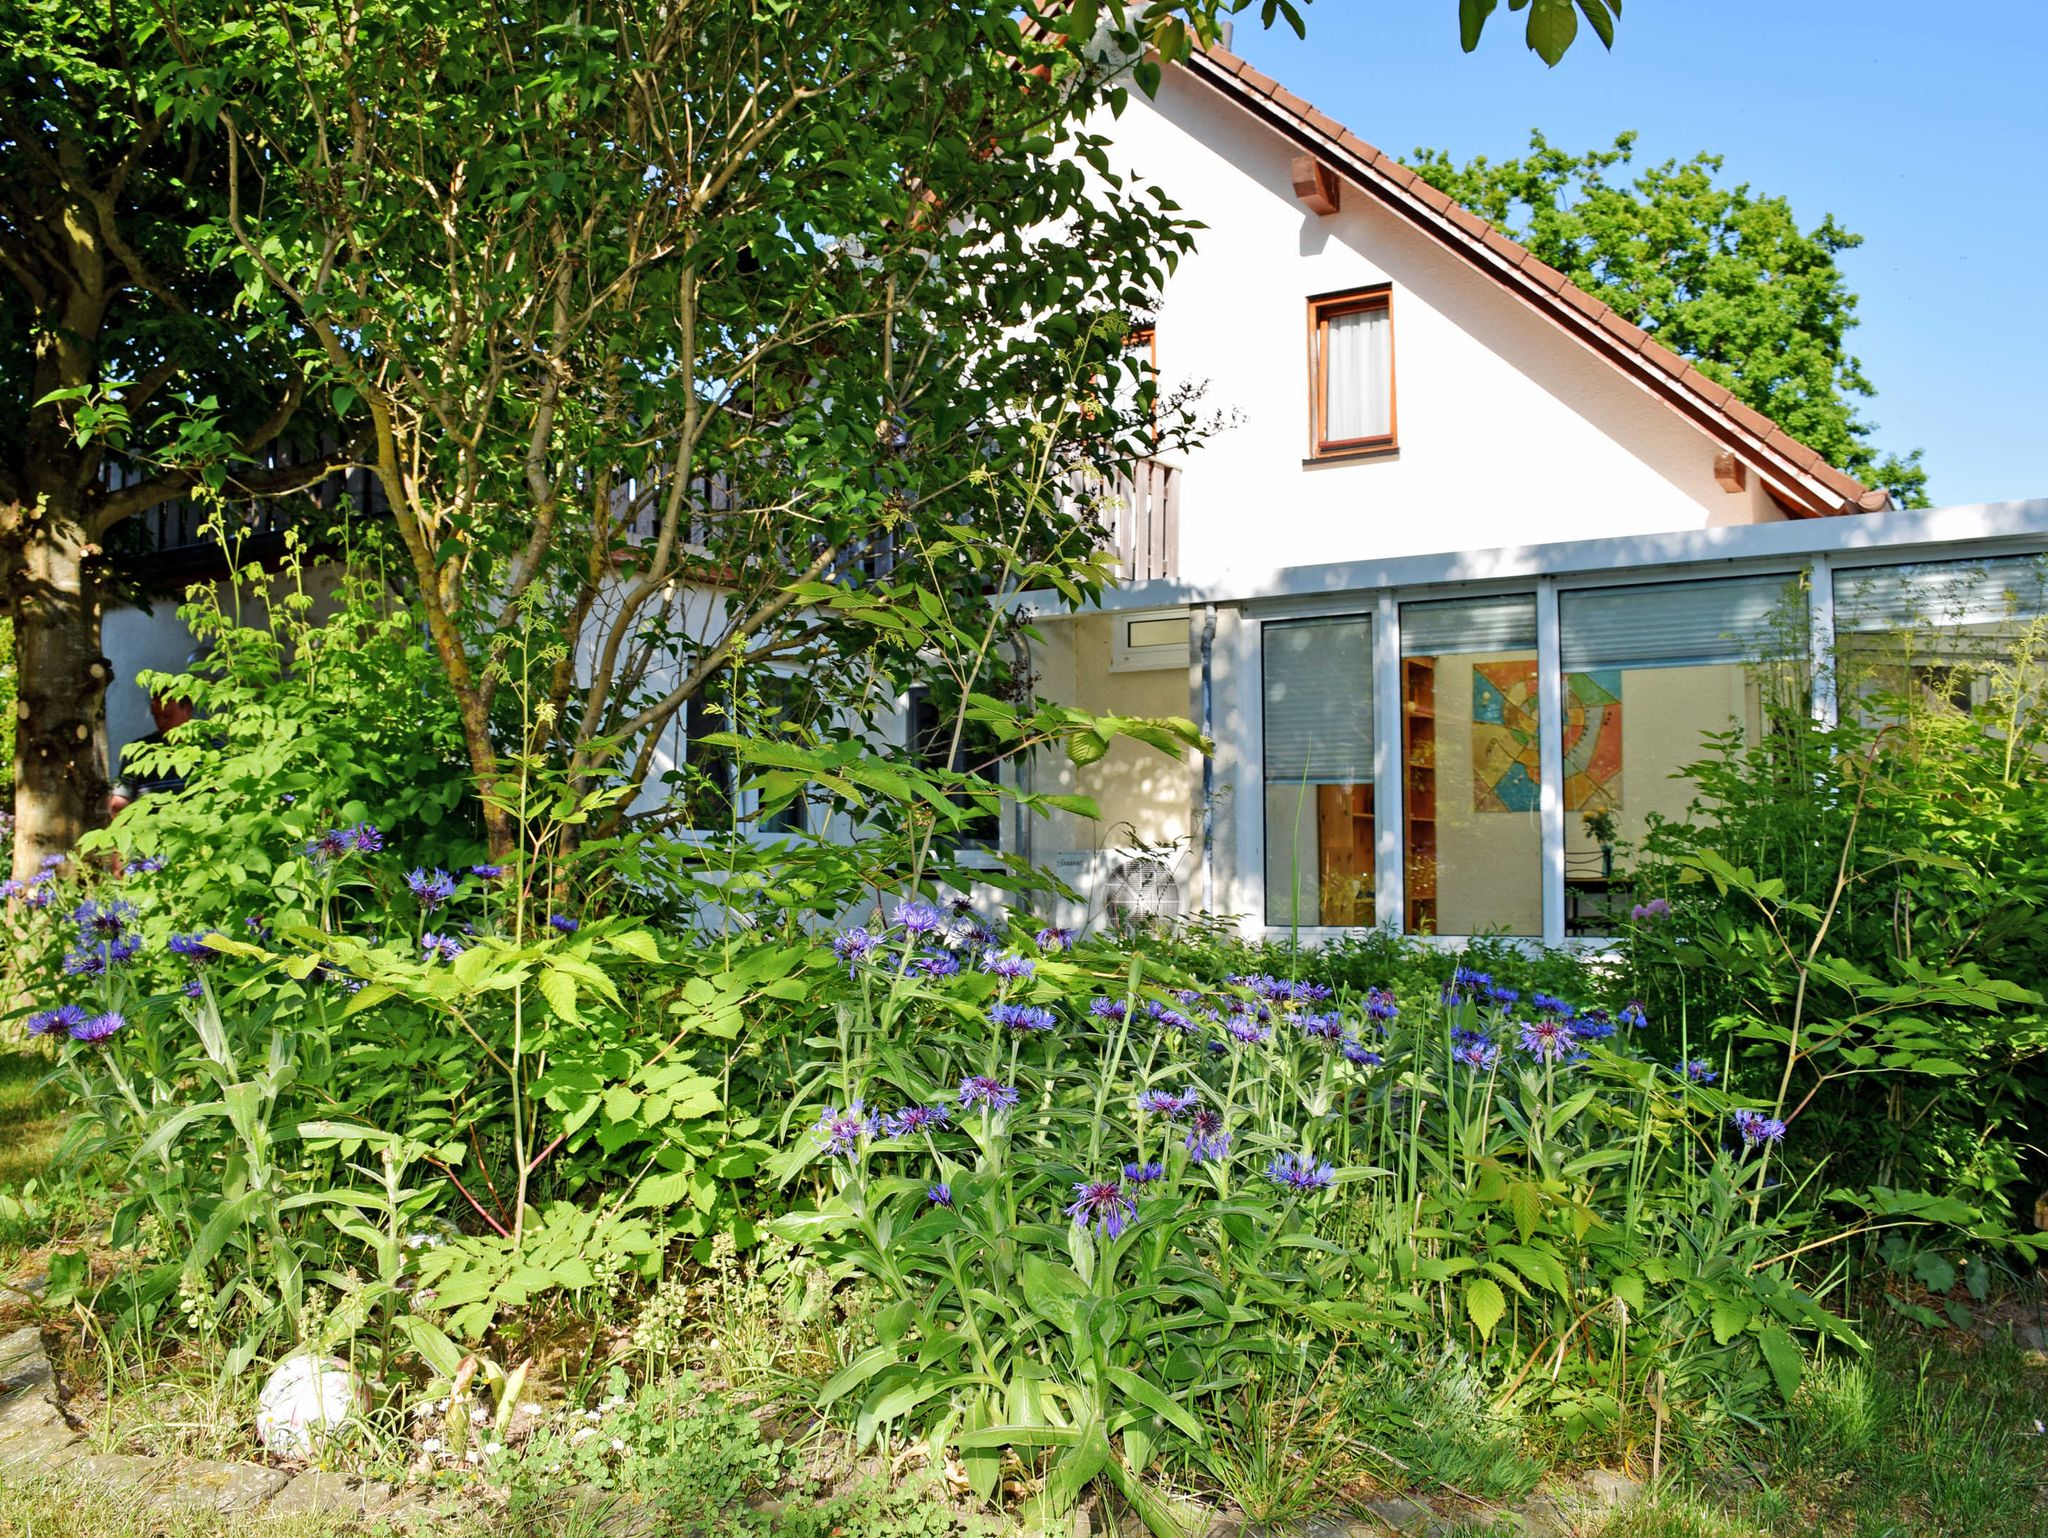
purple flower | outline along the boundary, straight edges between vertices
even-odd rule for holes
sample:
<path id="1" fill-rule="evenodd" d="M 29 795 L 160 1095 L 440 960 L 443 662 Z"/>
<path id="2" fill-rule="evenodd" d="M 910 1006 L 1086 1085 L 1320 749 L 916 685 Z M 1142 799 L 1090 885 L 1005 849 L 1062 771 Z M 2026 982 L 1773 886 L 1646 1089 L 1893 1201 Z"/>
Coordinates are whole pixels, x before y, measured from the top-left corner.
<path id="1" fill-rule="evenodd" d="M 902 927 L 908 934 L 917 935 L 933 932 L 940 927 L 941 919 L 937 909 L 923 900 L 913 899 L 899 902 L 892 916 L 895 924 Z"/>
<path id="2" fill-rule="evenodd" d="M 481 880 L 489 881 L 501 878 L 505 873 L 507 867 L 497 864 L 477 864 L 469 867 L 469 874 Z"/>
<path id="3" fill-rule="evenodd" d="M 1137 1217 L 1136 1200 L 1124 1191 L 1119 1180 L 1109 1180 L 1074 1183 L 1075 1200 L 1064 1211 L 1078 1226 L 1096 1226 L 1103 1236 L 1112 1240 L 1120 1236 Z"/>
<path id="4" fill-rule="evenodd" d="M 1190 1130 L 1184 1139 L 1184 1145 L 1196 1165 L 1222 1160 L 1226 1157 L 1232 1140 L 1232 1134 L 1223 1129 L 1223 1115 L 1213 1107 L 1197 1106 L 1190 1116 Z"/>
<path id="5" fill-rule="evenodd" d="M 1454 1060 L 1476 1071 L 1491 1071 L 1499 1061 L 1500 1048 L 1481 1035 L 1455 1048 L 1452 1055 Z"/>
<path id="6" fill-rule="evenodd" d="M 1739 1108 L 1732 1113 L 1732 1120 L 1746 1147 L 1754 1148 L 1767 1143 L 1777 1143 L 1783 1139 L 1787 1129 L 1784 1121 L 1744 1108 Z"/>
<path id="7" fill-rule="evenodd" d="M 1056 953 L 1070 951 L 1074 937 L 1072 931 L 1056 927 L 1046 927 L 1038 931 L 1035 937 L 1035 942 L 1041 951 Z"/>
<path id="8" fill-rule="evenodd" d="M 1637 1000 L 1631 1000 L 1618 1014 L 1618 1024 L 1632 1028 L 1642 1028 L 1647 1026 L 1647 1020 L 1643 1005 Z"/>
<path id="9" fill-rule="evenodd" d="M 323 863 L 338 858 L 350 852 L 355 846 L 351 831 L 344 828 L 331 828 L 310 840 L 303 846 L 306 856 Z"/>
<path id="10" fill-rule="evenodd" d="M 1531 995 L 1531 1006 L 1540 1012 L 1552 1014 L 1568 1019 L 1574 1016 L 1576 1012 L 1574 1006 L 1555 996 L 1539 991 Z"/>
<path id="11" fill-rule="evenodd" d="M 1711 1085 L 1718 1079 L 1718 1073 L 1707 1059 L 1696 1059 L 1682 1061 L 1679 1066 L 1679 1070 L 1685 1078 L 1695 1083 Z"/>
<path id="12" fill-rule="evenodd" d="M 97 1043 L 109 1038 L 124 1028 L 126 1023 L 124 1017 L 118 1012 L 111 1010 L 70 1025 L 69 1034 L 77 1041 L 87 1043 Z"/>
<path id="13" fill-rule="evenodd" d="M 183 988 L 184 996 L 190 999 L 199 999 L 205 996 L 205 986 L 197 977 L 187 980 Z"/>
<path id="14" fill-rule="evenodd" d="M 383 835 L 375 826 L 367 822 L 359 822 L 347 830 L 345 835 L 349 841 L 349 845 L 355 852 L 366 855 L 381 852 L 384 847 Z"/>
<path id="15" fill-rule="evenodd" d="M 438 868 L 429 873 L 422 868 L 415 868 L 405 876 L 405 880 L 408 888 L 424 910 L 429 912 L 454 896 L 456 888 L 454 880 L 447 871 Z"/>
<path id="16" fill-rule="evenodd" d="M 1018 1091 L 986 1075 L 972 1075 L 962 1079 L 958 1093 L 958 1101 L 963 1111 L 981 1105 L 991 1113 L 998 1113 L 1014 1107 L 1019 1103 Z"/>
<path id="17" fill-rule="evenodd" d="M 847 965 L 849 977 L 853 976 L 857 965 L 874 951 L 880 942 L 864 927 L 854 926 L 834 936 L 831 942 L 831 947 L 837 959 Z"/>
<path id="18" fill-rule="evenodd" d="M 1233 1014 L 1224 1024 L 1225 1031 L 1238 1042 L 1249 1045 L 1261 1045 L 1271 1041 L 1272 1031 L 1250 1016 Z"/>
<path id="19" fill-rule="evenodd" d="M 463 954 L 465 948 L 454 936 L 435 933 L 422 934 L 420 942 L 424 960 L 430 962 L 437 959 L 451 962 Z"/>
<path id="20" fill-rule="evenodd" d="M 90 946 L 100 942 L 117 940 L 124 936 L 138 914 L 134 904 L 118 899 L 105 905 L 86 898 L 73 910 L 71 918 L 79 933 L 81 946 Z"/>
<path id="21" fill-rule="evenodd" d="M 1671 910 L 1668 900 L 1657 896 L 1646 903 L 1634 905 L 1631 910 L 1631 919 L 1639 923 L 1654 923 L 1669 917 Z"/>
<path id="22" fill-rule="evenodd" d="M 1157 1000 L 1149 1000 L 1147 1004 L 1147 1015 L 1161 1027 L 1186 1034 L 1194 1032 L 1194 1026 L 1187 1016 Z"/>
<path id="23" fill-rule="evenodd" d="M 1603 1040 L 1612 1037 L 1616 1032 L 1616 1026 L 1604 1009 L 1594 1008 L 1576 1016 L 1571 1023 L 1572 1034 L 1582 1039 Z"/>
<path id="24" fill-rule="evenodd" d="M 948 1182 L 936 1182 L 929 1187 L 926 1194 L 929 1205 L 951 1209 L 954 1205 L 953 1194 Z"/>
<path id="25" fill-rule="evenodd" d="M 1523 1050 L 1531 1053 L 1546 1063 L 1555 1063 L 1570 1056 L 1575 1050 L 1577 1045 L 1572 1033 L 1564 1022 L 1554 1019 L 1542 1019 L 1537 1021 L 1522 1023 L 1520 1030 L 1520 1044 Z"/>
<path id="26" fill-rule="evenodd" d="M 0 882 L 0 899 L 10 900 L 22 897 L 29 891 L 28 883 L 16 878 L 9 878 Z"/>
<path id="27" fill-rule="evenodd" d="M 1030 977 L 1035 970 L 1035 961 L 1011 952 L 998 953 L 991 951 L 985 954 L 981 962 L 981 970 L 1007 981 L 1013 981 Z"/>
<path id="28" fill-rule="evenodd" d="M 87 1017 L 84 1008 L 75 1004 L 66 1004 L 30 1015 L 24 1024 L 28 1034 L 39 1036 L 58 1032 L 71 1033 L 84 1023 Z"/>
<path id="29" fill-rule="evenodd" d="M 129 961 L 140 948 L 141 939 L 138 934 L 130 933 L 114 939 L 81 945 L 78 949 L 66 955 L 63 965 L 64 972 L 69 975 L 98 977 L 106 975 L 111 967 Z"/>
<path id="30" fill-rule="evenodd" d="M 61 868 L 67 857 L 62 854 L 53 854 L 42 857 L 38 863 L 38 870 L 45 873 L 52 873 Z"/>
<path id="31" fill-rule="evenodd" d="M 1323 1013 L 1304 1013 L 1290 1017 L 1293 1024 L 1308 1037 L 1330 1043 L 1340 1042 L 1345 1036 L 1343 1020 L 1339 1013 L 1334 1011 Z"/>
<path id="32" fill-rule="evenodd" d="M 1491 985 L 1484 990 L 1489 1001 L 1504 1009 L 1510 1007 L 1519 1001 L 1521 996 L 1519 990 L 1499 985 Z"/>
<path id="33" fill-rule="evenodd" d="M 1155 1182 L 1163 1178 L 1165 1173 L 1163 1164 L 1155 1161 L 1141 1163 L 1132 1161 L 1123 1166 L 1123 1178 L 1126 1183 L 1137 1186 L 1141 1186 Z"/>
<path id="34" fill-rule="evenodd" d="M 45 909 L 51 905 L 55 896 L 54 888 L 47 884 L 51 878 L 45 875 L 34 878 L 27 901 L 32 908 Z"/>
<path id="35" fill-rule="evenodd" d="M 245 918 L 244 922 L 246 930 L 259 937 L 267 937 L 269 930 L 267 923 L 260 917 L 251 915 Z"/>
<path id="36" fill-rule="evenodd" d="M 888 1137 L 907 1137 L 942 1130 L 949 1124 L 949 1113 L 946 1107 L 910 1105 L 895 1113 L 881 1118 L 880 1125 Z"/>
<path id="37" fill-rule="evenodd" d="M 990 1006 L 989 1017 L 993 1024 L 1013 1031 L 1037 1033 L 1050 1032 L 1057 1027 L 1057 1019 L 1051 1008 L 1011 1002 L 999 1002 Z"/>
<path id="38" fill-rule="evenodd" d="M 961 971 L 961 962 L 958 956 L 943 950 L 937 950 L 915 957 L 908 962 L 907 970 L 917 972 L 935 980 L 956 975 Z"/>
<path id="39" fill-rule="evenodd" d="M 1126 1018 L 1127 1008 L 1125 1001 L 1106 997 L 1097 997 L 1090 1000 L 1088 1007 L 1089 1014 L 1096 1019 L 1108 1022 L 1121 1022 Z"/>
<path id="40" fill-rule="evenodd" d="M 1354 1037 L 1346 1036 L 1340 1043 L 1340 1050 L 1347 1061 L 1362 1067 L 1377 1067 L 1382 1065 L 1384 1060 L 1380 1054 L 1369 1049 Z"/>
<path id="41" fill-rule="evenodd" d="M 1140 1092 L 1135 1099 L 1137 1107 L 1142 1113 L 1163 1116 L 1171 1120 L 1178 1120 L 1193 1113 L 1200 1104 L 1200 1093 L 1194 1086 L 1188 1086 L 1179 1091 L 1152 1089 Z"/>
<path id="42" fill-rule="evenodd" d="M 145 856 L 128 863 L 123 872 L 124 876 L 146 875 L 160 872 L 166 868 L 166 861 L 160 856 Z"/>
<path id="43" fill-rule="evenodd" d="M 1334 1182 L 1334 1170 L 1332 1164 L 1315 1160 L 1312 1155 L 1279 1154 L 1270 1161 L 1264 1172 L 1268 1180 L 1284 1188 L 1304 1194 L 1328 1189 Z"/>
<path id="44" fill-rule="evenodd" d="M 812 1129 L 824 1147 L 832 1153 L 851 1157 L 862 1140 L 872 1136 L 876 1130 L 876 1119 L 865 1111 L 861 1102 L 855 1099 L 843 1112 L 835 1108 L 826 1110 Z"/>
<path id="45" fill-rule="evenodd" d="M 197 964 L 204 964 L 219 959 L 221 952 L 208 943 L 209 939 L 219 937 L 211 932 L 199 932 L 188 935 L 172 934 L 167 940 L 168 949 L 174 954 L 186 957 Z"/>
<path id="46" fill-rule="evenodd" d="M 1398 1019 L 1399 1008 L 1392 991 L 1373 987 L 1366 994 L 1366 1014 L 1369 1019 L 1383 1024 Z"/>
<path id="47" fill-rule="evenodd" d="M 580 926 L 579 922 L 573 918 L 558 914 L 550 914 L 547 921 L 549 926 L 557 932 L 565 935 L 574 934 L 579 930 Z"/>

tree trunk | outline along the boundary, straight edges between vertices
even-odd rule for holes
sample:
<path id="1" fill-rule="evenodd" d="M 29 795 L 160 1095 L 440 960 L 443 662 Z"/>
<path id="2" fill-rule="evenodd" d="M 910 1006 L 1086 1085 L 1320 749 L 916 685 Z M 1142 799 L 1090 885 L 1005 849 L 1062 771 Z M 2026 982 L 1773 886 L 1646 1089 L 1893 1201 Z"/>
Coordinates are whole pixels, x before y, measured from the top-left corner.
<path id="1" fill-rule="evenodd" d="M 84 527 L 81 509 L 60 492 L 28 512 L 32 534 L 23 543 L 7 597 L 14 625 L 18 688 L 15 758 L 15 876 L 32 876 L 45 856 L 69 854 L 81 834 L 108 823 L 109 778 L 102 754 L 105 701 L 111 666 L 101 649 L 101 617 L 93 562 L 98 553 Z"/>

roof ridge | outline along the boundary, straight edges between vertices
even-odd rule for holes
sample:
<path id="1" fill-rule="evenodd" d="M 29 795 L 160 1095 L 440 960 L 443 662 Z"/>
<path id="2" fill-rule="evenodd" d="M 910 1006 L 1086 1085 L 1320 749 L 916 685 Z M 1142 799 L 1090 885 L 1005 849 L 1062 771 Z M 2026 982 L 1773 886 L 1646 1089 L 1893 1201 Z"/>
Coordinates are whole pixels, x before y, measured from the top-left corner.
<path id="1" fill-rule="evenodd" d="M 1329 149 L 1346 177 L 1462 253 L 1623 371 L 1638 375 L 1641 383 L 1754 464 L 1762 479 L 1800 514 L 1821 515 L 1874 511 L 1891 505 L 1888 493 L 1851 477 L 1642 328 L 1572 282 L 1496 226 L 1457 203 L 1395 157 L 1385 153 L 1227 49 L 1215 44 L 1193 47 L 1183 67 L 1196 78 L 1267 117 L 1310 150 Z"/>

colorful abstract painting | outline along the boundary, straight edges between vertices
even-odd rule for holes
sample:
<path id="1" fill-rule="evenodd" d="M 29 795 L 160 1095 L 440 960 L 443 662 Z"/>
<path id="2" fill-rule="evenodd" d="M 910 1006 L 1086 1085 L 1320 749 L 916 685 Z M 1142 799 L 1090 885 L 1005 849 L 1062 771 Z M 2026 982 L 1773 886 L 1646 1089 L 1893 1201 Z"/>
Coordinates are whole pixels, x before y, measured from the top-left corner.
<path id="1" fill-rule="evenodd" d="M 1535 660 L 1473 664 L 1473 790 L 1475 811 L 1528 813 L 1539 809 L 1541 772 L 1538 721 L 1538 678 Z M 1575 812 L 1621 807 L 1622 742 L 1621 671 L 1599 670 L 1565 675 L 1563 743 L 1566 811 Z"/>

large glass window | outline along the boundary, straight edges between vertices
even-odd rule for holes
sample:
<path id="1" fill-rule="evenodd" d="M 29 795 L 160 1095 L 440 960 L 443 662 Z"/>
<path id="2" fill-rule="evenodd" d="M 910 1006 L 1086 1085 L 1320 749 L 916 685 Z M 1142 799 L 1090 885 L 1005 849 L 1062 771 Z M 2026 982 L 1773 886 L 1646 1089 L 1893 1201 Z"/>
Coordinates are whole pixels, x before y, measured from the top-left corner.
<path id="1" fill-rule="evenodd" d="M 1696 791 L 1678 771 L 1704 757 L 1706 735 L 1739 729 L 1750 744 L 1759 741 L 1770 709 L 1803 710 L 1808 624 L 1799 578 L 1790 574 L 1565 591 L 1559 598 L 1567 934 L 1609 934 L 1633 904 L 1630 862 L 1651 816 L 1681 817 Z"/>
<path id="2" fill-rule="evenodd" d="M 1926 563 L 1837 572 L 1835 580 L 1836 678 L 1841 698 L 1875 702 L 1886 698 L 1969 709 L 2031 686 L 2015 667 L 2024 653 L 2040 665 L 2048 635 L 2048 555 L 1967 562 Z"/>
<path id="3" fill-rule="evenodd" d="M 1400 611 L 1403 738 L 1402 829 L 1407 928 L 1410 933 L 1539 935 L 1541 931 L 1540 738 L 1534 596 L 1527 595 L 1403 604 Z"/>
<path id="4" fill-rule="evenodd" d="M 1288 926 L 1360 926 L 1374 923 L 1373 692 L 1373 638 L 1370 618 L 1347 618 L 1264 625 L 1264 787 L 1267 923 Z"/>

